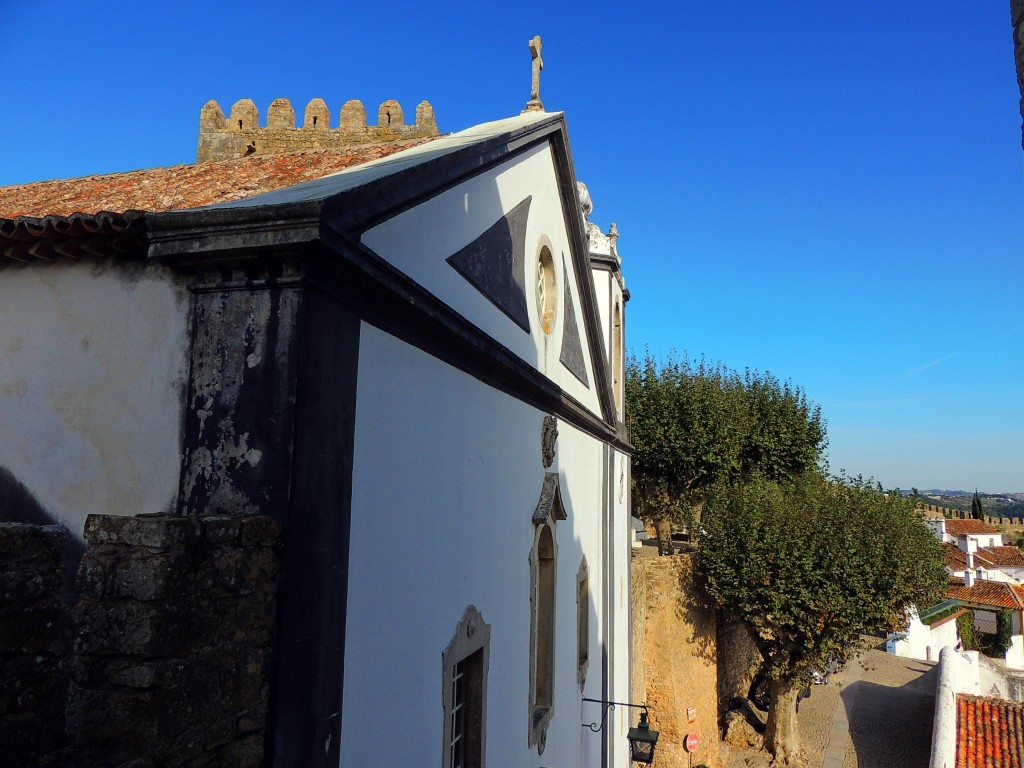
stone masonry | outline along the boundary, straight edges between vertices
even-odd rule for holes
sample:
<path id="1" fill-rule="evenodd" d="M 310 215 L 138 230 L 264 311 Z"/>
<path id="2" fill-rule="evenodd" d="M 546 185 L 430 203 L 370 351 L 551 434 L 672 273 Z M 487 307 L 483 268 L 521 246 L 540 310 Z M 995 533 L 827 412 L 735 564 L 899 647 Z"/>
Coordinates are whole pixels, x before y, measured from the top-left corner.
<path id="1" fill-rule="evenodd" d="M 71 537 L 63 526 L 45 526 L 3 522 L 0 526 L 0 764 L 13 768 L 38 765 L 43 751 L 57 748 L 64 743 L 64 710 L 68 679 L 61 663 L 68 651 L 70 640 L 68 609 L 63 597 L 66 556 L 71 548 Z"/>
<path id="2" fill-rule="evenodd" d="M 719 752 L 719 720 L 717 686 L 716 609 L 706 601 L 694 580 L 694 555 L 689 554 L 663 557 L 635 557 L 632 564 L 633 620 L 633 700 L 647 703 L 650 708 L 651 727 L 661 733 L 654 761 L 663 768 L 682 768 L 703 763 L 716 768 L 723 764 Z M 691 757 L 682 748 L 686 735 L 697 732 L 700 742 L 699 751 Z"/>
<path id="3" fill-rule="evenodd" d="M 254 103 L 247 98 L 233 104 L 227 119 L 217 101 L 210 100 L 201 110 L 197 156 L 197 163 L 238 158 L 251 154 L 272 154 L 305 149 L 335 149 L 437 136 L 438 131 L 432 106 L 426 100 L 417 105 L 414 125 L 406 125 L 402 108 L 396 100 L 384 101 L 378 109 L 377 125 L 368 126 L 366 109 L 359 100 L 350 100 L 341 107 L 338 125 L 331 127 L 331 114 L 323 98 L 314 99 L 305 107 L 303 126 L 297 128 L 295 110 L 288 99 L 280 98 L 272 102 L 268 110 L 265 128 L 259 125 L 259 113 Z"/>
<path id="4" fill-rule="evenodd" d="M 79 602 L 74 612 L 75 633 L 67 708 L 67 730 L 75 743 L 66 752 L 51 756 L 47 765 L 99 766 L 128 763 L 133 766 L 229 766 L 247 768 L 263 765 L 271 662 L 275 633 L 279 526 L 269 518 L 216 516 L 187 518 L 164 516 L 121 517 L 92 515 L 87 520 L 85 534 L 88 547 L 78 571 Z"/>

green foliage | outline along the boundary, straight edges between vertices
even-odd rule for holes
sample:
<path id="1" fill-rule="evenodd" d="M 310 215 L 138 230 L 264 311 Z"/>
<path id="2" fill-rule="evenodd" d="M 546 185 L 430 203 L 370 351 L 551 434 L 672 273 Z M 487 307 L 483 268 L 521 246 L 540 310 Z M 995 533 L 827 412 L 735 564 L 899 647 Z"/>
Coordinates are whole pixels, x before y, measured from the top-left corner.
<path id="1" fill-rule="evenodd" d="M 971 504 L 971 517 L 976 520 L 984 520 L 985 515 L 983 505 L 977 490 L 976 488 Z"/>
<path id="2" fill-rule="evenodd" d="M 627 419 L 635 452 L 633 458 L 634 501 L 637 514 L 653 519 L 671 518 L 685 519 L 693 508 L 702 506 L 714 485 L 760 474 L 775 480 L 791 478 L 820 463 L 827 441 L 821 410 L 809 403 L 803 390 L 770 374 L 747 370 L 742 376 L 717 363 L 671 355 L 660 365 L 648 352 L 642 360 L 632 355 L 627 359 L 625 386 Z"/>
<path id="3" fill-rule="evenodd" d="M 914 501 L 897 493 L 883 494 L 861 479 L 829 479 L 812 469 L 791 482 L 776 483 L 758 474 L 746 482 L 719 487 L 706 503 L 699 563 L 709 592 L 722 608 L 743 618 L 754 628 L 768 678 L 795 683 L 832 661 L 843 663 L 856 652 L 860 633 L 878 628 L 893 632 L 906 627 L 906 606 L 938 600 L 947 580 L 941 546 L 915 512 Z"/>
<path id="4" fill-rule="evenodd" d="M 965 650 L 978 650 L 978 639 L 975 627 L 973 611 L 968 610 L 959 616 L 956 621 L 960 639 Z"/>
<path id="5" fill-rule="evenodd" d="M 997 656 L 1005 656 L 1006 651 L 1011 647 L 1012 629 L 1012 618 L 1009 610 L 1001 610 L 996 617 L 997 629 L 994 643 Z"/>

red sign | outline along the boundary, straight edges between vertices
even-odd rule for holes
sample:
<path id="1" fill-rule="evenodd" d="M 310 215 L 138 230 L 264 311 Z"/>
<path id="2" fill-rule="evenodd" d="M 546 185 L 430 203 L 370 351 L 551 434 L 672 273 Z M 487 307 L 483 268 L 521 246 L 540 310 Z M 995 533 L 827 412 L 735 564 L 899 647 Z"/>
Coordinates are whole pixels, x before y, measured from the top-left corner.
<path id="1" fill-rule="evenodd" d="M 685 748 L 688 753 L 693 753 L 697 751 L 699 747 L 699 739 L 696 733 L 691 732 L 686 736 L 684 744 Z"/>

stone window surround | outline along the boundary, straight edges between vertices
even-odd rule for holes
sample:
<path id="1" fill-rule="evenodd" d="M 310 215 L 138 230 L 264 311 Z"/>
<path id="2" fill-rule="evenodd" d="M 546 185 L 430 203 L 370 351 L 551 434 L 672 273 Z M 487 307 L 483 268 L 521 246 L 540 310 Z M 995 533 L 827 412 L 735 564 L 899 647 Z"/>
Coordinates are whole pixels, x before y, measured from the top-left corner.
<path id="1" fill-rule="evenodd" d="M 450 744 L 452 737 L 451 713 L 453 706 L 453 680 L 455 665 L 478 651 L 482 652 L 480 732 L 479 736 L 480 750 L 480 768 L 486 765 L 487 682 L 489 665 L 490 639 L 491 627 L 484 620 L 477 608 L 471 604 L 465 610 L 456 628 L 451 641 L 442 654 L 442 696 L 443 718 L 442 768 L 451 768 Z"/>
<path id="2" fill-rule="evenodd" d="M 531 615 L 529 683 L 528 746 L 537 746 L 539 756 L 545 750 L 547 730 L 554 714 L 554 687 L 555 611 L 554 600 L 557 593 L 557 542 L 555 522 L 567 518 L 561 499 L 560 483 L 558 473 L 548 471 L 544 477 L 539 501 L 531 519 L 535 529 L 533 544 L 529 558 L 530 568 L 530 593 Z M 550 688 L 550 701 L 541 701 L 544 691 L 538 691 L 538 654 L 541 638 L 539 633 L 546 629 L 547 634 L 546 645 L 550 654 L 547 671 Z M 549 538 L 550 555 L 542 558 L 542 543 Z M 547 607 L 541 605 L 542 590 L 547 593 L 551 602 Z M 551 580 L 546 584 L 542 584 L 542 573 Z M 542 570 L 542 560 L 550 561 L 546 568 Z"/>

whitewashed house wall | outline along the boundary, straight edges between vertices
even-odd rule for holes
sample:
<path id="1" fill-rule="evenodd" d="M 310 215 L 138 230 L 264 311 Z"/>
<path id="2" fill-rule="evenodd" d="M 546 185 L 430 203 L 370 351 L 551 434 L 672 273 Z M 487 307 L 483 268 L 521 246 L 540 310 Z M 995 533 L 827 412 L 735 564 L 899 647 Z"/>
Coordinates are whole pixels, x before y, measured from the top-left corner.
<path id="1" fill-rule="evenodd" d="M 85 263 L 62 261 L 44 266 L 8 266 L 0 283 L 0 306 L 5 320 L 0 326 L 0 464 L 37 501 L 42 511 L 81 539 L 85 517 L 92 513 L 133 515 L 171 511 L 178 489 L 182 411 L 188 361 L 189 328 L 188 293 L 183 282 L 165 270 L 138 262 Z"/>

